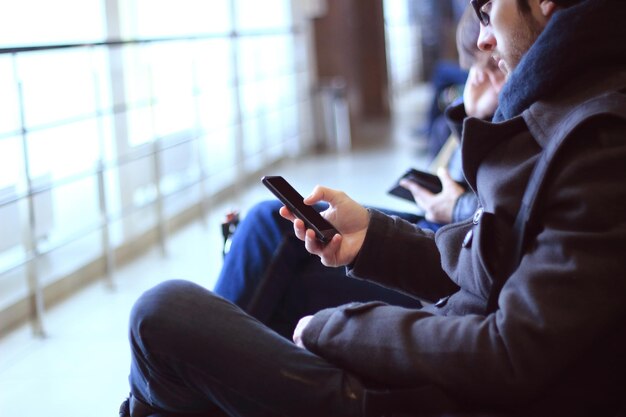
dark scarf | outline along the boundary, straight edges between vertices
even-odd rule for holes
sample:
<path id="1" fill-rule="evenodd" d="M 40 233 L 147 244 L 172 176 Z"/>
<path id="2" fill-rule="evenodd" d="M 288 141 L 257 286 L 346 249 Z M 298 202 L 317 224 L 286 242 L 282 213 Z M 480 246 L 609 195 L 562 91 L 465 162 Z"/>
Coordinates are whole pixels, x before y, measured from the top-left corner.
<path id="1" fill-rule="evenodd" d="M 579 4 L 556 12 L 535 43 L 524 56 L 516 69 L 512 72 L 499 97 L 499 105 L 493 120 L 497 122 L 509 119 L 520 114 L 533 103 L 543 98 L 548 97 L 567 81 L 571 80 L 594 68 L 626 63 L 626 0 L 586 0 Z"/>

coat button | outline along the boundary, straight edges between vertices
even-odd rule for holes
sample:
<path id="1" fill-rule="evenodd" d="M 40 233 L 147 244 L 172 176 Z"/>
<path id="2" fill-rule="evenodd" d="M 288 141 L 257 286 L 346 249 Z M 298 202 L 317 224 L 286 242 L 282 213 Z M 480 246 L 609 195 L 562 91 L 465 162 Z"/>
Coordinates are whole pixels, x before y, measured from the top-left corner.
<path id="1" fill-rule="evenodd" d="M 462 245 L 463 248 L 467 248 L 471 246 L 471 244 L 473 236 L 473 229 L 470 229 L 465 236 L 463 240 Z"/>
<path id="2" fill-rule="evenodd" d="M 485 210 L 481 207 L 479 207 L 476 211 L 473 217 L 473 223 L 477 225 L 479 223 L 484 211 Z"/>

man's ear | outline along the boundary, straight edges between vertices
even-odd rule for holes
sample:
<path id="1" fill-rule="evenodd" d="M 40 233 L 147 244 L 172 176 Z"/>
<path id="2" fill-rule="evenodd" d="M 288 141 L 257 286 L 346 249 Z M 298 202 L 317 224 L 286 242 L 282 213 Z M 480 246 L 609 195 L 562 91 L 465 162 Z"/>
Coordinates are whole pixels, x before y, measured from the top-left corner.
<path id="1" fill-rule="evenodd" d="M 547 19 L 549 19 L 556 10 L 558 7 L 554 1 L 548 0 L 540 0 L 540 4 L 539 4 L 542 15 Z"/>

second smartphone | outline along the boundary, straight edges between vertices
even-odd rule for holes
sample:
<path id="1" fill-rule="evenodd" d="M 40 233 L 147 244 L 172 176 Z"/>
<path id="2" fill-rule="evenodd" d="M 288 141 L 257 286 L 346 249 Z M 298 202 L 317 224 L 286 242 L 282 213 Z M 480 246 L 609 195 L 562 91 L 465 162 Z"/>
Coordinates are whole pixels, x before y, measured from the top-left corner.
<path id="1" fill-rule="evenodd" d="M 440 179 L 436 175 L 413 169 L 408 169 L 396 183 L 389 191 L 389 194 L 402 198 L 411 202 L 415 201 L 413 196 L 409 190 L 399 185 L 401 179 L 408 179 L 417 183 L 431 192 L 435 194 L 440 193 L 443 187 Z"/>

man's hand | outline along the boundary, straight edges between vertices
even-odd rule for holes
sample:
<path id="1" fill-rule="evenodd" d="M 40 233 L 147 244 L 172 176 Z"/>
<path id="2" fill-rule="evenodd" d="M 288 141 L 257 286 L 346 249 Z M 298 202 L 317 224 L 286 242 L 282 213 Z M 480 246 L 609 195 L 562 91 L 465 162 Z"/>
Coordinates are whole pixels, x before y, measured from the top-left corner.
<path id="1" fill-rule="evenodd" d="M 438 223 L 446 224 L 452 222 L 452 215 L 454 207 L 459 196 L 466 191 L 461 186 L 451 178 L 447 170 L 441 168 L 437 174 L 441 180 L 443 188 L 440 193 L 434 194 L 413 181 L 406 179 L 400 180 L 400 185 L 410 191 L 418 205 L 424 209 L 426 220 Z"/>
<path id="2" fill-rule="evenodd" d="M 280 210 L 281 216 L 292 221 L 294 225 L 294 230 L 297 237 L 305 242 L 305 248 L 311 253 L 319 256 L 324 265 L 333 267 L 346 265 L 352 262 L 355 258 L 362 246 L 369 223 L 369 214 L 366 209 L 347 196 L 345 193 L 324 187 L 316 186 L 311 195 L 304 199 L 305 204 L 312 205 L 318 202 L 327 201 L 331 206 L 321 214 L 341 233 L 334 236 L 331 241 L 325 244 L 316 239 L 314 230 L 306 230 L 303 220 L 297 219 L 284 205 Z"/>
<path id="3" fill-rule="evenodd" d="M 306 316 L 300 319 L 294 331 L 292 338 L 295 344 L 301 348 L 305 348 L 305 347 L 302 341 L 302 334 L 304 330 L 310 321 L 313 317 L 311 314 L 310 316 Z"/>

